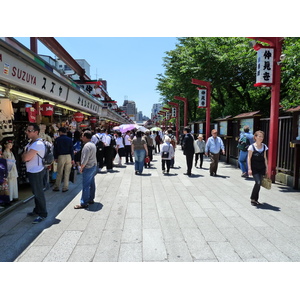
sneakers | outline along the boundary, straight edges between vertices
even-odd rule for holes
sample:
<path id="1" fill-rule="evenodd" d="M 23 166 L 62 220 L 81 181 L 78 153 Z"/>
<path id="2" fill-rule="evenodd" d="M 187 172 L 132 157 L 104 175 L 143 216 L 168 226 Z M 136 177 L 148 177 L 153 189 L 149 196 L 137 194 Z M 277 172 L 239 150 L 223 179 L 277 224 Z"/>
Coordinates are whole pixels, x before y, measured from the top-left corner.
<path id="1" fill-rule="evenodd" d="M 60 188 L 56 187 L 51 190 L 55 191 L 59 191 L 59 189 Z"/>
<path id="2" fill-rule="evenodd" d="M 38 216 L 32 223 L 33 224 L 37 224 L 43 221 L 45 218 L 43 217 Z"/>

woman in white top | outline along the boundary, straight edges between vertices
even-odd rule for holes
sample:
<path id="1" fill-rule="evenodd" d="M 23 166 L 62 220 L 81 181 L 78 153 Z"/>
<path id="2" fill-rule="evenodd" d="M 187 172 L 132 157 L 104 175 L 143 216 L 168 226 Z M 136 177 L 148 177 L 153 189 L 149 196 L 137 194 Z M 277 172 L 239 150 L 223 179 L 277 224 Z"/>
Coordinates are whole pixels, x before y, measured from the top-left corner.
<path id="1" fill-rule="evenodd" d="M 264 131 L 255 131 L 254 137 L 255 143 L 248 147 L 248 173 L 250 176 L 252 175 L 255 181 L 255 184 L 252 191 L 250 199 L 251 199 L 251 205 L 256 206 L 262 204 L 258 202 L 260 188 L 263 176 L 267 174 L 267 159 L 266 152 L 269 148 L 264 144 L 262 142 L 264 138 Z"/>
<path id="2" fill-rule="evenodd" d="M 122 157 L 125 156 L 125 147 L 123 138 L 121 132 L 117 132 L 116 145 L 116 152 L 118 153 L 119 159 L 118 165 L 121 166 L 122 164 Z"/>

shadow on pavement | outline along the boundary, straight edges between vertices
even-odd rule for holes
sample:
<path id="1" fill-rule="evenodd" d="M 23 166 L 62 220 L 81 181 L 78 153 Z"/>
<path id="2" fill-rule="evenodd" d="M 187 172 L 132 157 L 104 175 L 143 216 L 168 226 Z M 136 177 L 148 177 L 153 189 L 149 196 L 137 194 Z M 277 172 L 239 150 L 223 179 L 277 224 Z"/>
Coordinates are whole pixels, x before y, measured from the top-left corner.
<path id="1" fill-rule="evenodd" d="M 220 175 L 218 174 L 212 177 L 227 179 L 225 178 L 230 178 L 230 176 Z"/>
<path id="2" fill-rule="evenodd" d="M 278 187 L 280 192 L 287 193 L 299 193 L 299 190 L 294 189 L 288 186 L 280 186 Z"/>
<path id="3" fill-rule="evenodd" d="M 89 205 L 89 206 L 88 210 L 92 212 L 97 212 L 101 210 L 102 210 L 103 206 L 103 204 L 101 203 L 94 202 L 96 203 Z"/>
<path id="4" fill-rule="evenodd" d="M 258 209 L 269 210 L 276 211 L 280 211 L 280 207 L 278 207 L 271 205 L 267 203 L 262 203 L 262 205 L 259 205 L 255 207 Z"/>

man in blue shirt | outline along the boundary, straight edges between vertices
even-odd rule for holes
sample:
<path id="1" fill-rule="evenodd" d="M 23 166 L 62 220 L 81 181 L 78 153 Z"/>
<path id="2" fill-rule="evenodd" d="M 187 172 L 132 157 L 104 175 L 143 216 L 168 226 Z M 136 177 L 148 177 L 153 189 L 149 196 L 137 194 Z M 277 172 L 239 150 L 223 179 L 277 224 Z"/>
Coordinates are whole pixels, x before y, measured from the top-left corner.
<path id="1" fill-rule="evenodd" d="M 242 174 L 241 176 L 244 177 L 248 177 L 248 167 L 247 162 L 248 152 L 248 148 L 246 151 L 240 150 L 239 154 L 239 158 L 238 160 Z M 242 139 L 244 135 L 245 136 L 249 142 L 248 144 L 250 145 L 254 143 L 253 133 L 252 135 L 250 132 L 250 127 L 247 125 L 245 125 L 243 129 L 244 129 L 244 131 L 240 133 L 240 139 Z"/>
<path id="2" fill-rule="evenodd" d="M 219 161 L 220 151 L 222 150 L 223 155 L 225 155 L 225 149 L 224 144 L 221 138 L 217 136 L 218 132 L 214 128 L 211 132 L 212 136 L 208 138 L 205 149 L 205 155 L 209 155 L 208 154 L 209 151 L 211 161 L 210 168 L 210 176 L 217 176 L 218 163 Z"/>
<path id="3" fill-rule="evenodd" d="M 63 174 L 64 174 L 64 182 L 62 192 L 68 191 L 69 182 L 69 178 L 71 170 L 72 164 L 74 164 L 74 159 L 73 142 L 71 138 L 67 136 L 67 132 L 66 128 L 62 127 L 58 129 L 60 136 L 55 139 L 54 144 L 54 158 L 57 163 L 57 174 L 56 181 L 53 187 L 53 191 L 58 191 L 61 183 Z"/>

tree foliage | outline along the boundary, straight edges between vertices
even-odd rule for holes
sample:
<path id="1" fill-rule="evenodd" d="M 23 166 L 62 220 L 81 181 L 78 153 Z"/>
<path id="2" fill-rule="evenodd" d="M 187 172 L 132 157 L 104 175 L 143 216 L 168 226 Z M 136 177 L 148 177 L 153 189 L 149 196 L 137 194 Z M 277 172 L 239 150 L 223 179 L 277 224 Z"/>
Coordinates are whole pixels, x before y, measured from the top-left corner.
<path id="1" fill-rule="evenodd" d="M 256 68 L 256 52 L 249 45 L 250 40 L 246 38 L 226 37 L 187 37 L 183 38 L 178 38 L 178 43 L 175 49 L 170 51 L 166 52 L 167 56 L 163 58 L 163 64 L 166 73 L 157 75 L 158 84 L 157 89 L 161 94 L 163 102 L 174 101 L 174 96 L 186 97 L 189 101 L 189 120 L 193 121 L 205 118 L 205 110 L 198 108 L 198 94 L 197 87 L 190 82 L 192 78 L 211 82 L 212 87 L 211 100 L 211 113 L 212 119 L 229 115 L 235 116 L 240 113 L 259 110 L 268 117 L 269 113 L 271 93 L 269 88 L 262 88 L 254 87 Z M 282 104 L 286 109 L 290 106 L 299 104 L 299 83 L 300 79 L 298 75 L 300 71 L 299 58 L 300 43 L 298 38 L 286 38 L 284 45 L 283 50 L 287 57 L 282 66 L 282 83 L 281 100 Z"/>

